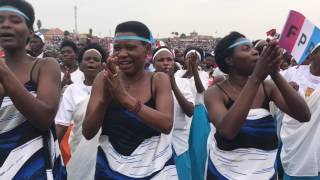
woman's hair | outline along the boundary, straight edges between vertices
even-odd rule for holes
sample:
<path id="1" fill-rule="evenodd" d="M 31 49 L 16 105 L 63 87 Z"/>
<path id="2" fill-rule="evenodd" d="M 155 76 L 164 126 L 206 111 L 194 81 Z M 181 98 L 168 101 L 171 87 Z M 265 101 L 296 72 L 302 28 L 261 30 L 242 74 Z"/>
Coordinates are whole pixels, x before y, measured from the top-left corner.
<path id="1" fill-rule="evenodd" d="M 26 23 L 28 28 L 33 31 L 33 26 L 35 18 L 35 15 L 34 10 L 31 4 L 28 2 L 24 0 L 0 0 L 0 7 L 7 6 L 9 6 L 13 7 L 17 9 L 27 16 L 30 19 L 26 19 L 25 17 Z"/>
<path id="2" fill-rule="evenodd" d="M 196 47 L 187 47 L 187 48 L 184 52 L 184 58 L 186 58 L 186 56 L 188 53 L 189 52 L 193 50 L 194 50 L 199 53 L 201 57 L 200 60 L 201 61 L 204 59 L 205 55 L 204 51 L 200 48 Z"/>
<path id="3" fill-rule="evenodd" d="M 229 66 L 226 61 L 226 58 L 229 57 L 233 54 L 234 48 L 229 48 L 230 44 L 231 45 L 240 38 L 244 38 L 246 37 L 238 32 L 231 32 L 231 33 L 220 40 L 215 49 L 215 56 L 216 62 L 220 70 L 225 73 L 229 73 Z"/>
<path id="4" fill-rule="evenodd" d="M 76 54 L 77 54 L 79 50 L 78 49 L 77 45 L 72 41 L 68 40 L 66 40 L 62 42 L 59 49 L 61 50 L 62 48 L 67 47 L 71 47 Z"/>
<path id="5" fill-rule="evenodd" d="M 94 49 L 98 51 L 101 55 L 102 59 L 101 58 L 101 62 L 106 62 L 106 60 L 108 57 L 107 53 L 100 45 L 95 43 L 90 43 L 92 44 L 89 44 L 82 49 L 79 54 L 78 58 L 78 62 L 81 63 L 85 52 L 90 49 Z"/>
<path id="6" fill-rule="evenodd" d="M 115 30 L 115 34 L 118 33 L 124 33 L 129 32 L 134 33 L 138 36 L 149 40 L 152 41 L 153 41 L 153 38 L 151 32 L 148 27 L 144 24 L 140 22 L 136 21 L 128 21 L 126 22 L 125 22 L 118 24 Z M 143 43 L 145 43 L 144 41 Z"/>

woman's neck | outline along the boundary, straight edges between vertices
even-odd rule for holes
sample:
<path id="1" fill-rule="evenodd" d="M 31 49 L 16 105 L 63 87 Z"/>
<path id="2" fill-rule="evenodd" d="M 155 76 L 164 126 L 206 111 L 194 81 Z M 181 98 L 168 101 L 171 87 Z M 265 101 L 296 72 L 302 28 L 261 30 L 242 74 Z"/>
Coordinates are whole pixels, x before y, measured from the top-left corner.
<path id="1" fill-rule="evenodd" d="M 67 68 L 68 70 L 69 68 L 70 72 L 73 72 L 77 70 L 78 66 L 78 64 L 77 63 L 74 63 L 70 64 L 63 64 L 62 68 L 63 72 L 65 72 Z"/>
<path id="2" fill-rule="evenodd" d="M 37 57 L 43 52 L 42 49 L 38 50 L 33 52 L 35 57 Z"/>
<path id="3" fill-rule="evenodd" d="M 230 73 L 228 77 L 228 81 L 234 86 L 236 86 L 242 88 L 244 87 L 248 79 L 248 76 L 243 76 L 238 74 Z"/>
<path id="4" fill-rule="evenodd" d="M 92 86 L 93 82 L 94 82 L 95 76 L 93 77 L 89 76 L 85 76 L 84 84 L 87 86 Z"/>
<path id="5" fill-rule="evenodd" d="M 146 72 L 143 70 L 140 71 L 134 74 L 129 74 L 129 75 L 122 73 L 121 74 L 122 80 L 124 80 L 126 82 L 130 82 L 134 83 L 142 79 L 144 76 Z"/>
<path id="6" fill-rule="evenodd" d="M 5 59 L 6 59 L 8 64 L 18 64 L 22 62 L 27 60 L 28 59 L 28 55 L 26 54 L 25 50 L 5 50 Z"/>

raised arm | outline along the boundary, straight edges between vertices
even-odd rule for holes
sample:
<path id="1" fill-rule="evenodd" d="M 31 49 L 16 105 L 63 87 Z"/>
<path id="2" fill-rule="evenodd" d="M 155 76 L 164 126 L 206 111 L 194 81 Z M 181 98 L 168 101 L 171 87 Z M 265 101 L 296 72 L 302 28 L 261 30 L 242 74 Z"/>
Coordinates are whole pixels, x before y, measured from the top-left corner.
<path id="1" fill-rule="evenodd" d="M 82 131 L 83 134 L 86 139 L 91 139 L 96 135 L 103 123 L 104 118 L 107 107 L 111 99 L 111 98 L 107 92 L 108 91 L 105 86 L 104 81 L 105 76 L 104 73 L 106 72 L 100 72 L 97 76 L 93 83 L 91 94 L 87 108 L 86 114 L 85 118 L 83 122 Z"/>
<path id="2" fill-rule="evenodd" d="M 261 81 L 251 78 L 249 78 L 247 82 L 243 88 L 240 94 L 233 104 L 229 110 L 225 108 L 224 98 L 224 94 L 220 92 L 220 90 L 215 86 L 206 91 L 204 98 L 206 107 L 208 111 L 210 121 L 213 123 L 219 133 L 223 136 L 228 139 L 232 139 L 239 133 L 240 129 L 245 121 L 252 104 L 255 97 Z"/>
<path id="3" fill-rule="evenodd" d="M 12 100 L 17 109 L 36 127 L 41 130 L 45 130 L 51 126 L 54 120 L 55 115 L 58 107 L 60 94 L 60 69 L 57 61 L 51 58 L 48 58 L 41 60 L 40 65 L 38 76 L 37 96 L 35 97 L 25 89 L 24 85 L 20 82 L 10 69 L 6 66 L 5 61 L 2 59 L 0 63 L 0 80 L 7 94 Z"/>
<path id="4" fill-rule="evenodd" d="M 60 142 L 65 134 L 69 126 L 71 125 L 73 114 L 75 111 L 75 104 L 71 97 L 72 97 L 72 85 L 70 86 L 68 86 L 64 92 L 60 102 L 59 107 L 57 113 L 55 117 L 55 122 L 56 134 L 59 141 Z"/>
<path id="5" fill-rule="evenodd" d="M 184 113 L 189 117 L 191 117 L 193 114 L 194 109 L 194 105 L 192 101 L 189 100 L 194 98 L 191 91 L 190 89 L 190 93 L 188 93 L 189 98 L 187 99 L 188 98 L 184 96 L 177 85 L 174 76 L 169 78 L 171 83 L 172 89 L 177 100 L 177 101 L 179 104 Z"/>
<path id="6" fill-rule="evenodd" d="M 189 61 L 190 63 L 191 69 L 193 73 L 195 85 L 198 93 L 202 93 L 206 90 L 205 89 L 203 85 L 198 71 L 197 58 L 198 58 L 196 54 L 195 53 L 191 53 Z"/>
<path id="7" fill-rule="evenodd" d="M 240 129 L 245 121 L 254 99 L 261 83 L 271 71 L 274 66 L 274 61 L 271 61 L 277 56 L 277 51 L 274 43 L 263 50 L 262 54 L 256 65 L 254 70 L 252 74 L 248 79 L 246 83 L 242 89 L 239 95 L 228 111 L 224 104 L 225 100 L 224 95 L 218 87 L 214 87 L 209 90 L 205 93 L 205 103 L 208 110 L 210 120 L 215 126 L 218 132 L 223 136 L 228 139 L 232 139 L 239 133 Z"/>
<path id="8" fill-rule="evenodd" d="M 3 99 L 5 93 L 4 88 L 0 82 L 0 107 L 1 107 Z"/>
<path id="9" fill-rule="evenodd" d="M 145 123 L 154 128 L 157 129 L 163 133 L 168 134 L 170 133 L 173 126 L 173 100 L 170 83 L 169 79 L 167 75 L 163 73 L 158 73 L 153 77 L 154 79 L 155 95 L 156 106 L 155 109 L 149 107 L 144 105 L 142 105 L 140 110 L 137 114 Z M 123 93 L 122 98 L 118 98 L 123 106 L 129 109 L 134 109 L 138 100 L 127 93 Z"/>

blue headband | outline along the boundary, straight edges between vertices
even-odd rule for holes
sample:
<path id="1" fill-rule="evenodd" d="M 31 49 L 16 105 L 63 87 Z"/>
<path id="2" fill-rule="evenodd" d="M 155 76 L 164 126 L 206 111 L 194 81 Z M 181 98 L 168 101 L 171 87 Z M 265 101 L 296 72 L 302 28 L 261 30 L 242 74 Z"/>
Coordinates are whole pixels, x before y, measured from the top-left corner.
<path id="1" fill-rule="evenodd" d="M 251 41 L 250 41 L 247 39 L 241 39 L 241 40 L 234 43 L 227 48 L 228 49 L 234 48 L 234 47 L 245 44 L 252 44 Z"/>
<path id="2" fill-rule="evenodd" d="M 0 7 L 0 12 L 12 12 L 24 17 L 27 21 L 30 21 L 30 18 L 25 14 L 16 8 L 9 6 L 2 6 L 4 7 Z"/>
<path id="3" fill-rule="evenodd" d="M 146 42 L 150 44 L 154 43 L 153 42 L 153 39 L 149 40 L 151 39 L 142 38 L 144 37 L 134 36 L 117 36 L 115 37 L 114 37 L 113 41 L 120 40 L 137 40 Z"/>

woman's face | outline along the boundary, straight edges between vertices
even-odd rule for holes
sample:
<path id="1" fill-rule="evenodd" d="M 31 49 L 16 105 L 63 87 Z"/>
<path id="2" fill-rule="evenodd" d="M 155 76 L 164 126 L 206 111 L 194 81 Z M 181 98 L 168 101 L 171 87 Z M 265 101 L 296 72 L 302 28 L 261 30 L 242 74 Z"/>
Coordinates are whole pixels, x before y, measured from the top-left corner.
<path id="1" fill-rule="evenodd" d="M 202 68 L 206 71 L 211 71 L 214 67 L 215 62 L 215 58 L 210 56 L 208 57 L 204 58 L 206 59 L 200 64 L 202 64 Z"/>
<path id="2" fill-rule="evenodd" d="M 0 46 L 4 49 L 15 49 L 20 48 L 24 49 L 26 45 L 28 37 L 30 37 L 31 33 L 27 25 L 26 21 L 23 17 L 12 12 L 0 12 Z"/>
<path id="3" fill-rule="evenodd" d="M 43 48 L 44 44 L 40 38 L 34 36 L 34 37 L 31 38 L 29 43 L 30 49 L 31 51 L 36 52 L 41 51 Z"/>
<path id="4" fill-rule="evenodd" d="M 157 72 L 164 72 L 168 74 L 169 74 L 173 73 L 174 69 L 175 62 L 174 61 L 173 55 L 169 52 L 165 51 L 161 51 L 154 59 L 154 62 L 155 68 Z"/>
<path id="5" fill-rule="evenodd" d="M 113 46 L 114 50 L 113 51 L 113 55 L 117 57 L 117 64 L 122 72 L 130 74 L 133 74 L 144 69 L 144 66 L 146 57 L 150 50 L 150 46 L 149 45 L 145 45 L 141 42 L 143 41 L 135 40 L 115 40 Z M 136 36 L 136 34 L 134 33 L 118 33 L 114 36 Z"/>
<path id="6" fill-rule="evenodd" d="M 80 64 L 80 69 L 85 75 L 85 77 L 90 76 L 90 77 L 94 77 L 101 71 L 102 67 L 102 59 L 101 55 L 97 52 L 93 50 L 89 50 L 84 53 L 82 60 Z"/>
<path id="7" fill-rule="evenodd" d="M 72 47 L 68 46 L 63 46 L 65 47 L 61 48 L 61 57 L 64 64 L 74 64 L 74 61 L 76 61 L 77 54 L 75 52 Z"/>
<path id="8" fill-rule="evenodd" d="M 233 69 L 241 74 L 249 76 L 252 73 L 257 61 L 258 61 L 259 55 L 257 50 L 250 44 L 244 44 L 234 48 L 233 55 L 231 56 L 229 61 L 230 69 Z"/>

